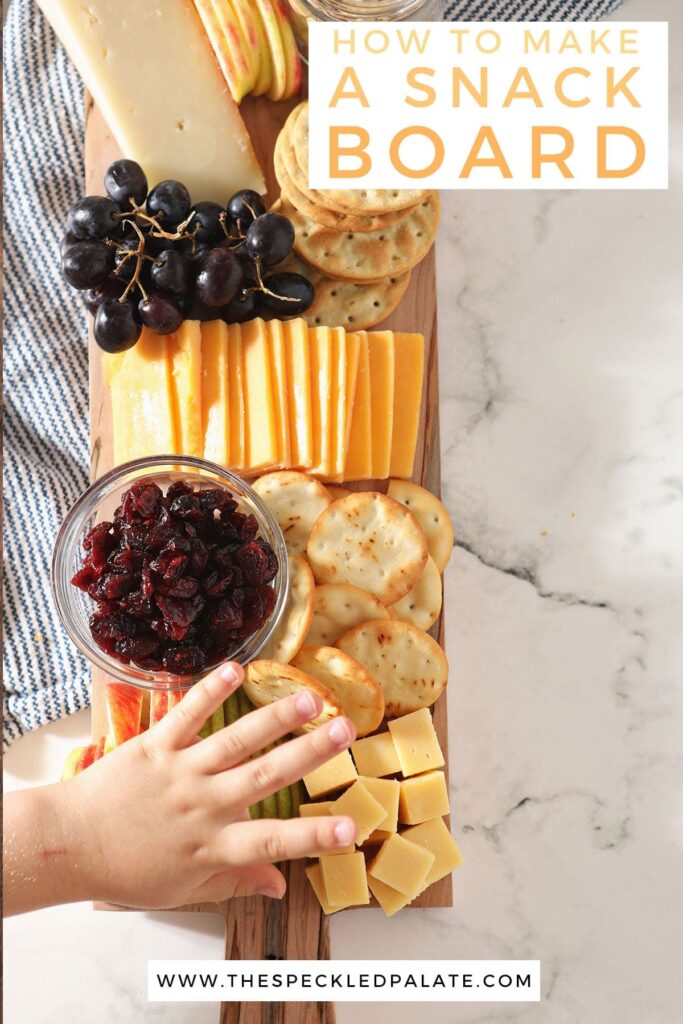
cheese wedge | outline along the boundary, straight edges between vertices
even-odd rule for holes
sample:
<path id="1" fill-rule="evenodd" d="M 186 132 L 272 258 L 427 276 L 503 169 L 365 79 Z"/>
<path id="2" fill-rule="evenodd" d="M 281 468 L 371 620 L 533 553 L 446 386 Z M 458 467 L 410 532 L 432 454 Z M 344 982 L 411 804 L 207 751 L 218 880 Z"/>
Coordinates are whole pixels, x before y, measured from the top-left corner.
<path id="1" fill-rule="evenodd" d="M 309 328 L 311 368 L 311 400 L 313 451 L 313 464 L 310 469 L 311 474 L 325 476 L 331 474 L 332 436 L 332 396 L 333 364 L 332 331 L 327 327 Z"/>
<path id="2" fill-rule="evenodd" d="M 228 329 L 228 400 L 230 451 L 228 466 L 239 471 L 244 468 L 246 459 L 245 410 L 245 392 L 243 376 L 242 345 L 241 328 L 240 324 L 229 324 Z"/>
<path id="3" fill-rule="evenodd" d="M 267 325 L 267 329 L 272 380 L 276 433 L 277 432 L 278 452 L 277 467 L 288 468 L 292 465 L 292 451 L 289 420 L 287 366 L 285 347 L 284 326 L 280 320 L 272 320 Z"/>
<path id="4" fill-rule="evenodd" d="M 359 480 L 372 478 L 372 419 L 369 350 L 368 341 L 366 332 L 357 332 L 355 336 L 359 339 L 359 357 L 356 386 L 350 427 L 348 447 L 344 478 L 348 480 Z"/>
<path id="5" fill-rule="evenodd" d="M 395 361 L 394 338 L 391 331 L 368 332 L 371 400 L 372 457 L 372 478 L 387 479 L 390 474 L 394 412 L 394 395 Z"/>
<path id="6" fill-rule="evenodd" d="M 298 468 L 309 469 L 313 464 L 310 349 L 309 345 L 308 324 L 301 318 L 283 322 L 286 368 L 289 428 L 290 433 L 292 465 Z"/>
<path id="7" fill-rule="evenodd" d="M 154 455 L 177 453 L 179 449 L 174 416 L 168 336 L 158 336 L 144 327 L 136 346 L 127 351 L 110 376 L 111 401 L 113 425 L 114 463 L 118 465 L 134 459 Z"/>
<path id="8" fill-rule="evenodd" d="M 228 359 L 228 327 L 223 321 L 217 320 L 201 324 L 202 358 L 202 397 L 201 401 L 203 444 L 203 457 L 222 466 L 228 466 L 230 462 L 230 407 L 228 389 L 229 380 Z"/>
<path id="9" fill-rule="evenodd" d="M 204 440 L 201 403 L 202 391 L 201 342 L 201 329 L 199 321 L 188 320 L 183 322 L 177 332 L 169 335 L 168 347 L 171 365 L 173 392 L 173 406 L 180 454 L 202 457 L 204 450 Z"/>
<path id="10" fill-rule="evenodd" d="M 40 0 L 39 4 L 67 50 L 125 156 L 141 163 L 151 186 L 164 179 L 178 179 L 186 184 L 194 201 L 211 200 L 224 204 L 233 191 L 250 187 L 263 194 L 266 186 L 246 128 L 214 56 L 192 0 L 115 0 Z"/>
<path id="11" fill-rule="evenodd" d="M 265 322 L 260 318 L 241 324 L 245 411 L 245 470 L 259 471 L 277 464 L 278 446 L 274 409 L 272 379 L 268 337 Z"/>
<path id="12" fill-rule="evenodd" d="M 393 430 L 390 465 L 390 477 L 408 478 L 412 476 L 420 419 L 424 370 L 424 336 L 416 333 L 394 333 L 395 357 L 395 373 L 393 415 Z"/>

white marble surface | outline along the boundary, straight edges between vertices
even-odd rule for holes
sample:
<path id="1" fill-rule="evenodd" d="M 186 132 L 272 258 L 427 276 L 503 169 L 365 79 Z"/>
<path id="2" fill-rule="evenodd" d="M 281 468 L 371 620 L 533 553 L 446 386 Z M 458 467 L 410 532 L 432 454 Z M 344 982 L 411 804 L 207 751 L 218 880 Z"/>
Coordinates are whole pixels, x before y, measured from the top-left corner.
<path id="1" fill-rule="evenodd" d="M 673 66 L 670 192 L 445 194 L 444 224 L 439 243 L 444 493 L 457 525 L 458 546 L 447 577 L 448 648 L 453 667 L 449 693 L 456 827 L 466 861 L 455 877 L 455 909 L 407 912 L 388 922 L 375 911 L 348 912 L 332 921 L 333 954 L 337 957 L 526 957 L 542 959 L 543 1004 L 432 1006 L 424 1015 L 431 1023 L 678 1024 L 683 1014 L 683 756 L 683 544 L 683 247 L 681 241 L 683 154 L 683 69 Z M 148 957 L 222 957 L 221 922 L 168 914 L 102 915 L 82 906 L 49 910 L 6 923 L 5 1021 L 62 1022 L 88 1012 L 109 1024 L 216 1022 L 218 1010 L 212 1005 L 147 1005 L 144 990 Z M 83 714 L 16 743 L 5 760 L 7 786 L 31 785 L 56 777 L 68 749 L 88 732 Z M 683 8 L 678 0 L 632 0 L 620 10 L 621 18 L 671 20 L 671 55 L 683 49 Z M 349 1004 L 338 1009 L 339 1024 L 374 1024 L 381 1010 Z M 414 1021 L 415 1007 L 394 1007 L 396 1024 Z"/>

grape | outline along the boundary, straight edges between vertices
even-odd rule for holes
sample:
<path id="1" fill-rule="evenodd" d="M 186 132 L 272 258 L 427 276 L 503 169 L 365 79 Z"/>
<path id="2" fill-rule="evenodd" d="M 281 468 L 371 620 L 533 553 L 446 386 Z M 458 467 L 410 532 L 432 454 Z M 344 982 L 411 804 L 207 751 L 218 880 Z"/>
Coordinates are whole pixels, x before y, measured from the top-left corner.
<path id="1" fill-rule="evenodd" d="M 68 230 L 60 242 L 60 255 L 63 257 L 65 253 L 71 246 L 80 241 L 77 237 L 70 232 Z"/>
<path id="2" fill-rule="evenodd" d="M 156 334 L 168 334 L 178 329 L 183 320 L 183 311 L 178 302 L 171 296 L 160 291 L 150 292 L 147 299 L 142 299 L 138 305 L 138 310 L 143 323 Z"/>
<path id="3" fill-rule="evenodd" d="M 86 196 L 73 205 L 69 211 L 67 218 L 67 230 L 77 238 L 84 240 L 102 238 L 115 232 L 119 225 L 118 208 L 111 199 L 99 196 Z"/>
<path id="4" fill-rule="evenodd" d="M 185 319 L 192 320 L 197 320 L 203 322 L 214 320 L 220 317 L 221 313 L 214 307 L 208 306 L 195 296 L 190 296 L 184 304 L 184 311 Z"/>
<path id="5" fill-rule="evenodd" d="M 151 279 L 155 286 L 162 290 L 181 297 L 189 290 L 192 274 L 191 265 L 182 253 L 172 249 L 162 252 L 151 268 Z"/>
<path id="6" fill-rule="evenodd" d="M 104 186 L 108 194 L 121 208 L 126 210 L 131 208 L 130 198 L 138 206 L 142 205 L 146 199 L 148 188 L 147 179 L 140 165 L 134 161 L 126 159 L 119 159 L 110 165 L 104 175 Z"/>
<path id="7" fill-rule="evenodd" d="M 96 343 L 105 351 L 111 353 L 117 353 L 130 348 L 137 342 L 141 332 L 141 326 L 136 323 L 133 302 L 127 301 L 122 303 L 117 299 L 110 298 L 103 301 L 97 310 L 94 321 L 94 335 Z"/>
<path id="8" fill-rule="evenodd" d="M 123 293 L 125 289 L 125 283 L 115 276 L 110 276 L 105 280 L 103 284 L 95 288 L 90 288 L 83 293 L 83 297 L 86 308 L 93 316 L 96 312 L 98 307 L 105 299 L 114 298 L 119 298 Z"/>
<path id="9" fill-rule="evenodd" d="M 101 241 L 78 241 L 67 248 L 62 258 L 61 268 L 63 276 L 69 284 L 78 289 L 87 289 L 102 284 L 114 269 L 115 253 L 114 249 Z"/>
<path id="10" fill-rule="evenodd" d="M 227 249 L 219 248 L 213 248 L 206 256 L 200 266 L 196 281 L 196 290 L 198 298 L 207 305 L 213 307 L 224 306 L 234 298 L 243 281 L 243 269 L 238 257 Z"/>
<path id="11" fill-rule="evenodd" d="M 155 236 L 150 232 L 145 233 L 145 253 L 153 256 L 157 256 L 166 251 L 174 249 L 177 244 L 174 240 Z"/>
<path id="12" fill-rule="evenodd" d="M 191 204 L 190 195 L 186 187 L 180 182 L 171 179 L 160 182 L 152 189 L 147 199 L 147 213 L 158 218 L 164 230 L 174 230 L 178 224 L 186 219 L 189 213 Z"/>
<path id="13" fill-rule="evenodd" d="M 222 319 L 227 323 L 243 323 L 258 316 L 261 297 L 261 293 L 255 289 L 255 284 L 249 282 L 240 291 L 231 302 L 222 309 L 220 314 Z"/>
<path id="14" fill-rule="evenodd" d="M 226 237 L 220 222 L 221 215 L 225 216 L 225 211 L 219 204 L 212 202 L 199 202 L 193 208 L 194 216 L 190 222 L 189 230 L 194 233 L 196 229 L 195 239 L 201 244 L 207 244 L 219 242 Z"/>
<path id="15" fill-rule="evenodd" d="M 293 226 L 287 218 L 279 214 L 267 213 L 256 218 L 246 231 L 245 247 L 248 254 L 252 259 L 260 259 L 267 265 L 274 265 L 279 263 L 287 257 L 292 249 L 295 235 Z"/>
<path id="16" fill-rule="evenodd" d="M 246 189 L 237 192 L 228 200 L 227 211 L 232 221 L 244 230 L 250 225 L 255 218 L 265 213 L 265 206 L 260 195 L 252 190 Z"/>
<path id="17" fill-rule="evenodd" d="M 302 275 L 289 272 L 281 272 L 268 276 L 264 282 L 265 288 L 275 294 L 271 295 L 264 293 L 262 301 L 265 308 L 277 314 L 295 315 L 308 309 L 312 304 L 314 297 L 314 289 L 310 281 Z"/>
<path id="18" fill-rule="evenodd" d="M 118 246 L 115 253 L 116 276 L 121 280 L 126 282 L 130 282 L 134 276 L 137 264 L 137 257 L 128 254 L 137 250 L 139 241 L 136 235 L 134 238 L 124 240 Z"/>

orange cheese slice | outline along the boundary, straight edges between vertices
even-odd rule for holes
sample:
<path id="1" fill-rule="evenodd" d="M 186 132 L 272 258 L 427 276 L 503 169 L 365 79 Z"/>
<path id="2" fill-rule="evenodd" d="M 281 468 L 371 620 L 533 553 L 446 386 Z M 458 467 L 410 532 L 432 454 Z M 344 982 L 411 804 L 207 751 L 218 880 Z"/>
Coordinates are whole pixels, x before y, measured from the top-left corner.
<path id="1" fill-rule="evenodd" d="M 356 332 L 354 336 L 358 338 L 359 352 L 356 384 L 350 425 L 348 447 L 344 476 L 348 480 L 359 480 L 372 478 L 372 422 L 369 347 L 366 332 Z"/>
<path id="2" fill-rule="evenodd" d="M 394 402 L 395 356 L 393 332 L 389 331 L 368 332 L 371 398 L 372 446 L 372 477 L 379 479 L 388 478 L 390 468 L 393 430 Z"/>
<path id="3" fill-rule="evenodd" d="M 332 403 L 333 353 L 332 332 L 329 327 L 315 327 L 309 329 L 311 369 L 311 404 L 312 418 L 313 464 L 310 469 L 311 474 L 326 476 L 331 473 L 332 449 Z"/>
<path id="4" fill-rule="evenodd" d="M 242 470 L 246 464 L 245 413 L 245 393 L 243 375 L 242 346 L 241 328 L 240 324 L 229 324 L 228 329 L 228 400 L 230 453 L 228 465 L 233 469 Z"/>
<path id="5" fill-rule="evenodd" d="M 390 465 L 390 476 L 407 478 L 412 475 L 419 428 L 424 370 L 424 336 L 416 333 L 394 333 L 395 355 L 395 373 L 393 415 L 393 430 Z"/>
<path id="6" fill-rule="evenodd" d="M 280 320 L 272 320 L 267 325 L 267 329 L 272 380 L 275 423 L 278 445 L 278 452 L 277 463 L 279 467 L 288 468 L 292 465 L 292 451 L 289 420 L 288 397 L 287 364 L 285 348 L 284 325 Z"/>
<path id="7" fill-rule="evenodd" d="M 176 333 L 168 335 L 168 341 L 171 366 L 177 438 L 179 447 L 179 454 L 202 457 L 204 449 L 201 403 L 202 392 L 201 369 L 201 332 L 199 320 L 185 320 Z"/>
<path id="8" fill-rule="evenodd" d="M 158 336 L 144 327 L 137 344 L 127 351 L 110 374 L 110 381 L 113 427 L 114 459 L 115 466 L 145 456 L 179 453 L 175 424 L 168 336 Z"/>
<path id="9" fill-rule="evenodd" d="M 346 453 L 346 414 L 348 403 L 347 356 L 346 332 L 343 327 L 332 329 L 332 374 L 331 397 L 331 468 L 330 472 L 332 477 L 339 478 L 343 472 Z"/>
<path id="10" fill-rule="evenodd" d="M 275 421 L 271 365 L 266 324 L 260 317 L 241 325 L 243 370 L 244 378 L 246 456 L 245 469 L 255 471 L 276 465 L 278 457 L 278 443 Z"/>
<path id="11" fill-rule="evenodd" d="M 311 401 L 311 370 L 308 325 L 301 317 L 283 323 L 284 344 L 286 365 L 287 393 L 287 401 L 291 450 L 291 465 L 308 470 L 313 464 L 312 418 Z"/>
<path id="12" fill-rule="evenodd" d="M 229 379 L 228 358 L 228 326 L 222 321 L 218 320 L 201 324 L 202 360 L 202 397 L 201 401 L 203 441 L 203 457 L 222 466 L 230 465 Z"/>

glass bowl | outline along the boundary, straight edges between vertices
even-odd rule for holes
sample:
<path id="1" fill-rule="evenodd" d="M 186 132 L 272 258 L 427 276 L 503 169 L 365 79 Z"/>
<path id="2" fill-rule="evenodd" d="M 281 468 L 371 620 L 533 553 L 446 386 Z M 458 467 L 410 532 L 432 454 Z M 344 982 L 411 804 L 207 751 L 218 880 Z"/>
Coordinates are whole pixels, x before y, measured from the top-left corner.
<path id="1" fill-rule="evenodd" d="M 58 614 L 70 638 L 93 664 L 114 679 L 149 690 L 186 690 L 217 666 L 213 665 L 193 676 L 180 676 L 161 671 L 149 671 L 117 661 L 98 646 L 90 634 L 89 618 L 94 608 L 94 600 L 70 582 L 83 563 L 83 538 L 98 522 L 112 519 L 124 490 L 142 478 L 153 480 L 164 490 L 174 481 L 185 480 L 196 488 L 222 487 L 230 491 L 238 504 L 238 511 L 254 515 L 259 525 L 259 535 L 271 545 L 278 559 L 279 571 L 271 585 L 276 592 L 276 603 L 270 616 L 257 632 L 245 640 L 223 660 L 235 660 L 244 665 L 258 656 L 273 634 L 281 617 L 287 597 L 289 584 L 287 551 L 281 529 L 267 506 L 246 481 L 222 467 L 195 457 L 162 455 L 135 460 L 119 466 L 101 477 L 84 492 L 65 518 L 55 542 L 52 564 L 52 587 Z"/>

